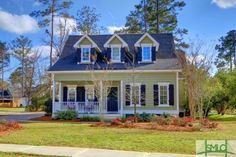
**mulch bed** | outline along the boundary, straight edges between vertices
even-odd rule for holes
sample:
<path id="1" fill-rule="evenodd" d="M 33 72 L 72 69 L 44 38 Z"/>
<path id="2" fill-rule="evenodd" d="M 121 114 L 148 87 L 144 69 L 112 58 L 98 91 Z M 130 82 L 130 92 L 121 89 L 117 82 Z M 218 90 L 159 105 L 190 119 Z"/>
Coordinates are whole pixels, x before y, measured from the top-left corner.
<path id="1" fill-rule="evenodd" d="M 43 117 L 39 117 L 30 119 L 30 120 L 35 121 L 40 121 L 55 122 L 82 122 L 78 119 L 72 120 L 58 120 L 54 119 L 50 116 L 41 116 Z"/>
<path id="2" fill-rule="evenodd" d="M 18 122 L 12 121 L 7 121 L 5 122 L 1 122 L 0 125 L 0 136 L 7 135 L 12 132 L 18 130 L 22 128 L 22 127 Z"/>

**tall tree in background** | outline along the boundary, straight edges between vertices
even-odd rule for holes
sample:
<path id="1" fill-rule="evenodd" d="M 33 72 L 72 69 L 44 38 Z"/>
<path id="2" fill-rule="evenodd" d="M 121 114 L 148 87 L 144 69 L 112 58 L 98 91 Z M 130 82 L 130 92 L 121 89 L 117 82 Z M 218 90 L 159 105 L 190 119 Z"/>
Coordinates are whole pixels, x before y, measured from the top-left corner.
<path id="1" fill-rule="evenodd" d="M 5 69 L 9 64 L 10 60 L 10 56 L 8 52 L 7 54 L 7 47 L 5 42 L 0 41 L 0 60 L 1 76 L 1 84 L 2 96 L 1 94 L 2 101 L 3 103 L 3 99 L 4 93 L 3 95 L 4 87 L 4 83 L 5 85 L 4 80 L 4 75 Z"/>
<path id="2" fill-rule="evenodd" d="M 77 20 L 76 18 L 77 24 L 77 30 L 82 33 L 85 34 L 99 34 L 100 32 L 100 31 L 104 30 L 104 28 L 99 26 L 98 24 L 100 16 L 100 14 L 96 13 L 96 8 L 92 8 L 88 6 L 84 6 L 79 10 L 77 12 Z"/>
<path id="3" fill-rule="evenodd" d="M 220 44 L 216 45 L 215 49 L 219 52 L 216 60 L 215 63 L 217 67 L 217 68 L 222 69 L 228 69 L 228 66 L 232 72 L 233 66 L 236 67 L 236 30 L 232 30 L 228 32 L 226 36 L 221 37 L 219 40 Z"/>
<path id="4" fill-rule="evenodd" d="M 66 11 L 71 7 L 72 3 L 70 0 L 35 0 L 38 2 L 42 4 L 43 6 L 44 7 L 40 10 L 35 11 L 31 13 L 31 16 L 38 17 L 36 18 L 41 18 L 38 23 L 40 27 L 49 27 L 50 25 L 50 32 L 47 28 L 45 33 L 49 34 L 50 38 L 50 68 L 52 65 L 53 50 L 54 40 L 54 24 L 55 16 L 62 17 L 69 17 L 69 15 Z"/>
<path id="5" fill-rule="evenodd" d="M 178 21 L 177 19 L 178 13 L 185 5 L 185 1 L 167 0 L 141 0 L 141 2 L 137 5 L 135 5 L 135 10 L 131 11 L 129 15 L 126 18 L 126 23 L 125 27 L 128 29 L 122 31 L 125 31 L 129 33 L 142 33 L 148 31 L 146 32 L 153 33 L 174 33 L 175 35 L 176 46 L 180 48 L 181 47 L 185 48 L 189 46 L 184 42 L 183 41 L 183 35 L 188 33 L 186 29 L 181 29 L 177 27 Z"/>
<path id="6" fill-rule="evenodd" d="M 21 77 L 21 96 L 24 97 L 25 97 L 25 88 L 26 74 L 28 73 L 27 69 L 28 70 L 29 57 L 28 56 L 30 55 L 32 48 L 32 41 L 28 38 L 24 36 L 20 36 L 11 42 L 11 48 L 13 52 L 13 55 L 20 61 Z"/>

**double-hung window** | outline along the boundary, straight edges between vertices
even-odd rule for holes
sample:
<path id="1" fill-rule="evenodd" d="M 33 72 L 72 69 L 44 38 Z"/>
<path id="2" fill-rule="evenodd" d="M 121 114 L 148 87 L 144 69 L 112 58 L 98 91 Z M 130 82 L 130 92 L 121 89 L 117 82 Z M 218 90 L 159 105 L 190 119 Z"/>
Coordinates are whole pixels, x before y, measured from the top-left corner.
<path id="1" fill-rule="evenodd" d="M 141 97 L 140 84 L 131 84 L 131 97 L 130 95 L 131 99 L 131 106 L 138 105 L 136 106 L 141 106 Z"/>
<path id="2" fill-rule="evenodd" d="M 169 106 L 169 94 L 168 89 L 169 85 L 167 84 L 159 84 L 159 102 L 160 106 Z"/>
<path id="3" fill-rule="evenodd" d="M 152 58 L 151 53 L 152 55 L 151 50 L 152 49 L 151 45 L 143 45 L 142 48 L 142 61 L 145 61 L 143 62 L 147 61 L 148 61 L 148 62 L 152 60 Z"/>
<path id="4" fill-rule="evenodd" d="M 111 58 L 112 62 L 120 62 L 121 60 L 121 51 L 120 53 L 121 48 L 119 47 L 112 47 L 111 50 Z"/>
<path id="5" fill-rule="evenodd" d="M 90 52 L 91 48 L 89 47 L 82 47 L 81 50 L 81 62 L 90 62 L 90 54 L 91 56 Z"/>
<path id="6" fill-rule="evenodd" d="M 69 87 L 68 90 L 68 101 L 73 102 L 77 101 L 76 100 L 76 88 L 74 87 Z"/>

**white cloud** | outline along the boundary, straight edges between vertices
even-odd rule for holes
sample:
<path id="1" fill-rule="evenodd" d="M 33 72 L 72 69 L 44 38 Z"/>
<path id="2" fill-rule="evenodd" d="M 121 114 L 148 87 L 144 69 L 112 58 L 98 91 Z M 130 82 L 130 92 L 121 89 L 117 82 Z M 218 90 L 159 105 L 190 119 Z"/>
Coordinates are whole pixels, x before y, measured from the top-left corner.
<path id="1" fill-rule="evenodd" d="M 37 1 L 36 0 L 33 4 L 34 7 L 37 7 L 41 5 L 41 3 Z"/>
<path id="2" fill-rule="evenodd" d="M 235 7 L 236 5 L 236 0 L 212 0 L 212 3 L 214 3 L 221 8 L 225 9 L 228 8 Z"/>
<path id="3" fill-rule="evenodd" d="M 44 45 L 37 45 L 39 46 L 34 46 L 32 49 L 34 50 L 31 52 L 39 52 L 37 53 L 41 54 L 42 57 L 49 57 L 50 55 L 50 46 Z M 56 52 L 54 48 L 53 50 L 53 54 L 54 56 Z"/>
<path id="4" fill-rule="evenodd" d="M 113 34 L 114 32 L 125 28 L 124 26 L 108 26 L 107 29 L 110 34 Z"/>
<path id="5" fill-rule="evenodd" d="M 69 34 L 75 31 L 76 27 L 76 23 L 75 19 L 69 18 L 65 18 L 57 16 L 55 18 L 54 24 L 55 34 L 58 35 L 60 34 L 60 26 L 61 26 L 65 27 L 66 31 Z"/>
<path id="6" fill-rule="evenodd" d="M 5 31 L 12 32 L 18 34 L 30 33 L 35 32 L 39 29 L 37 22 L 37 21 L 28 15 L 19 15 L 13 14 L 0 10 L 0 29 L 7 30 Z"/>

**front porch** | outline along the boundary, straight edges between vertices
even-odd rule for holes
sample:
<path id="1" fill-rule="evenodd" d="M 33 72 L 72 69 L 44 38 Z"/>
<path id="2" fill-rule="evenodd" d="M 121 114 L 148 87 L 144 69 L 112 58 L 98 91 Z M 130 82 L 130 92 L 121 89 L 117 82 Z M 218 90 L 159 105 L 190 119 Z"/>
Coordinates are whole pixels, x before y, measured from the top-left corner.
<path id="1" fill-rule="evenodd" d="M 122 81 L 113 81 L 109 84 L 105 81 L 100 81 L 99 86 L 95 85 L 90 81 L 53 81 L 53 114 L 59 111 L 74 110 L 78 112 L 79 116 L 84 115 L 98 116 L 100 114 L 106 114 L 115 115 L 119 116 L 123 114 L 123 110 L 122 101 L 123 100 L 121 92 L 123 90 Z"/>

